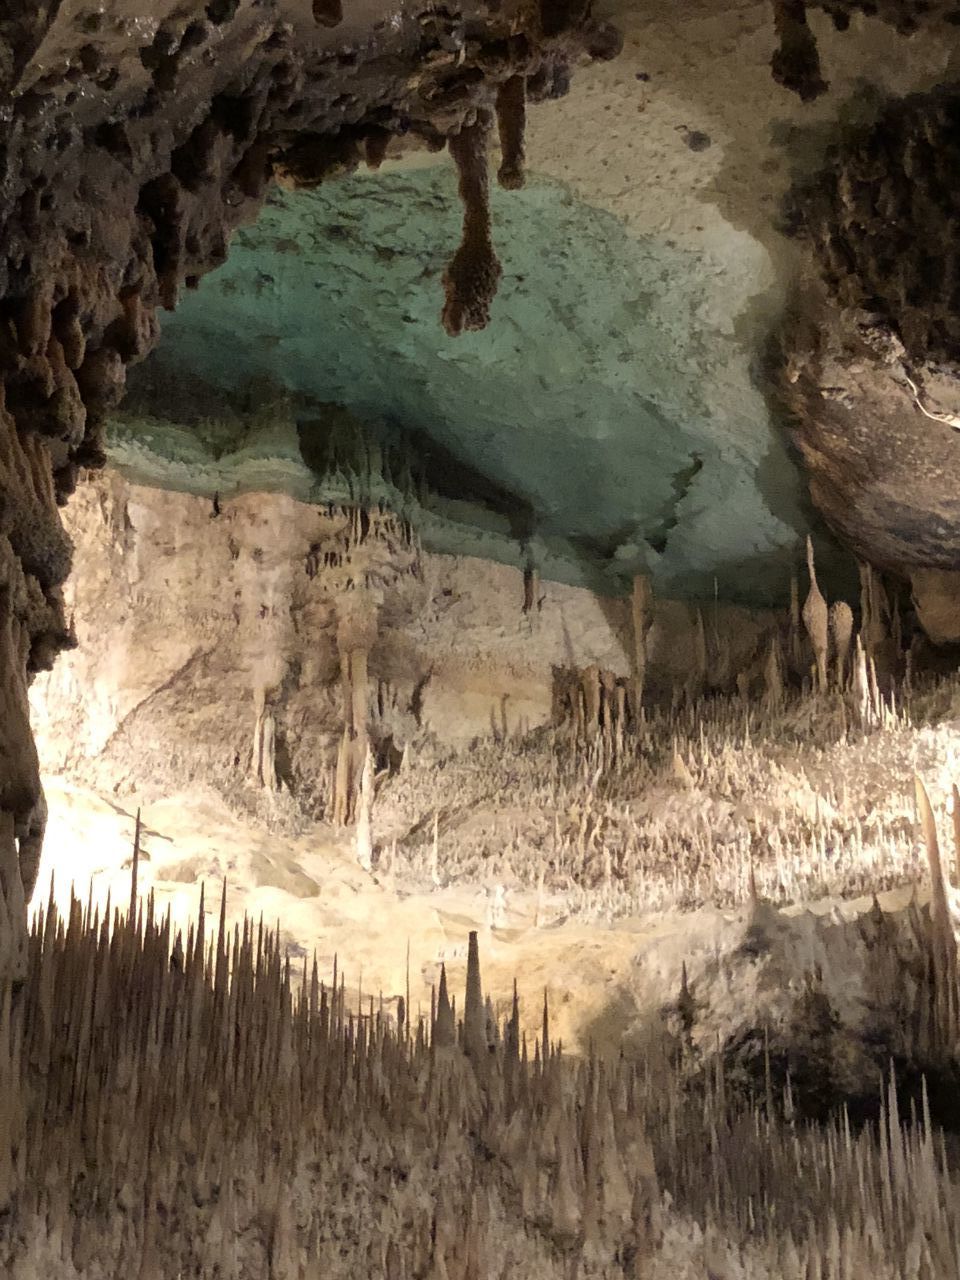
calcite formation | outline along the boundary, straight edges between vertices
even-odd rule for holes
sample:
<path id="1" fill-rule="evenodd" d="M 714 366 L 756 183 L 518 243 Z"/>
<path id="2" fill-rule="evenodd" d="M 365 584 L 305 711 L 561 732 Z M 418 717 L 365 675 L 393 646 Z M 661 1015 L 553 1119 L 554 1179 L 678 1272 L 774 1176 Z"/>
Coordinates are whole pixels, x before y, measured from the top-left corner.
<path id="1" fill-rule="evenodd" d="M 293 972 L 272 931 L 248 923 L 231 939 L 224 925 L 208 940 L 203 913 L 185 938 L 137 901 L 134 887 L 129 914 L 99 918 L 75 902 L 68 921 L 43 912 L 30 936 L 27 999 L 12 1009 L 9 979 L 0 998 L 0 1256 L 7 1276 L 31 1280 L 47 1267 L 64 1276 L 105 1277 L 124 1267 L 158 1277 L 195 1274 L 291 1280 L 301 1276 L 448 1277 L 507 1275 L 516 1265 L 542 1277 L 567 1275 L 568 1257 L 589 1256 L 592 1275 L 620 1275 L 619 1258 L 646 1258 L 658 1243 L 659 1197 L 633 1073 L 570 1068 L 550 1038 L 546 1009 L 543 1043 L 520 1039 L 517 1004 L 502 1022 L 483 1000 L 476 935 L 471 936 L 466 995 L 459 1025 L 443 975 L 429 1016 L 402 1007 L 397 1022 L 362 991 L 358 1010 L 336 969 L 328 986 L 311 966 Z M 478 1179 L 474 1143 L 489 1152 L 488 1175 Z"/>
<path id="2" fill-rule="evenodd" d="M 4 126 L 0 277 L 0 458 L 3 512 L 0 528 L 0 669 L 3 685 L 0 790 L 6 880 L 18 860 L 27 896 L 31 888 L 42 799 L 27 717 L 26 684 L 71 640 L 59 593 L 71 559 L 56 507 L 73 492 L 80 467 L 102 463 L 102 422 L 123 392 L 126 366 L 146 355 L 157 339 L 156 309 L 174 307 L 181 289 L 224 260 L 232 230 L 253 217 L 272 178 L 308 185 L 382 156 L 387 139 L 402 136 L 442 147 L 449 137 L 463 169 L 504 85 L 514 104 L 507 133 L 508 169 L 517 166 L 518 80 L 551 86 L 593 39 L 589 4 L 467 3 L 454 11 L 432 5 L 382 7 L 273 0 L 265 5 L 236 0 L 187 7 L 115 0 L 98 6 L 13 5 L 0 22 L 0 108 Z M 465 191 L 469 233 L 452 267 L 467 324 L 481 323 L 496 277 L 473 252 L 480 245 L 488 267 L 495 261 L 475 179 Z"/>
<path id="3" fill-rule="evenodd" d="M 502 740 L 549 725 L 569 689 L 569 715 L 578 715 L 588 669 L 595 695 L 581 726 L 587 736 L 623 732 L 640 718 L 640 703 L 668 705 L 688 687 L 692 663 L 699 689 L 732 691 L 745 669 L 759 688 L 758 666 L 781 622 L 776 615 L 720 606 L 698 624 L 696 608 L 655 598 L 648 580 L 639 577 L 632 602 L 598 598 L 584 590 L 541 581 L 533 608 L 525 610 L 527 583 L 521 570 L 423 552 L 409 522 L 379 504 L 313 504 L 264 493 L 211 500 L 133 485 L 110 471 L 84 484 L 64 515 L 76 548 L 76 572 L 64 595 L 80 644 L 35 686 L 35 722 L 49 768 L 74 768 L 103 788 L 179 786 L 201 778 L 221 792 L 238 796 L 271 783 L 304 815 L 352 820 L 368 741 L 379 771 L 408 744 L 425 736 L 454 747 L 493 734 Z"/>
<path id="4" fill-rule="evenodd" d="M 104 5 L 28 8 L 0 19 L 6 179 L 0 192 L 0 900 L 0 1262 L 11 1277 L 215 1274 L 226 1278 L 367 1275 L 379 1280 L 696 1275 L 944 1277 L 960 1267 L 958 1207 L 945 1143 L 925 1094 L 904 1124 L 893 1077 L 878 1113 L 857 1134 L 830 1110 L 824 1131 L 796 1126 L 797 1104 L 813 1114 L 808 1080 L 789 1080 L 795 1037 L 839 1098 L 850 1097 L 851 1057 L 870 1070 L 888 1053 L 950 1085 L 960 1059 L 960 993 L 953 879 L 926 788 L 915 786 L 931 900 L 796 930 L 792 940 L 852 961 L 833 976 L 782 942 L 788 931 L 764 894 L 784 900 L 917 878 L 902 814 L 874 804 L 872 845 L 813 797 L 799 837 L 756 812 L 770 769 L 750 748 L 757 731 L 797 737 L 824 725 L 845 751 L 905 728 L 927 694 L 912 683 L 916 640 L 874 568 L 952 570 L 956 427 L 955 95 L 946 91 L 890 106 L 881 122 L 840 145 L 829 173 L 797 196 L 796 211 L 816 268 L 785 326 L 777 373 L 823 511 L 863 558 L 861 615 L 822 594 L 808 547 L 809 594 L 783 617 L 745 618 L 694 606 L 678 628 L 641 573 L 629 601 L 591 603 L 605 617 L 599 646 L 572 601 L 529 569 L 511 580 L 512 631 L 492 590 L 472 618 L 455 594 L 464 579 L 479 598 L 482 567 L 426 563 L 404 517 L 360 496 L 272 523 L 264 498 L 180 502 L 181 521 L 153 520 L 152 499 L 90 489 L 110 536 L 96 571 L 130 610 L 123 688 L 101 680 L 103 704 L 82 728 L 108 766 L 126 755 L 128 786 L 201 764 L 238 799 L 356 828 L 356 857 L 366 875 L 490 876 L 537 889 L 539 926 L 550 891 L 606 917 L 672 903 L 750 904 L 736 965 L 682 974 L 672 1018 L 672 1059 L 568 1060 L 551 1036 L 547 1001 L 538 1040 L 523 1040 L 518 1001 L 498 1010 L 482 990 L 477 934 L 471 934 L 461 1021 L 442 970 L 429 1013 L 348 990 L 339 968 L 328 990 L 307 960 L 297 974 L 275 931 L 246 922 L 208 937 L 204 910 L 186 937 L 138 896 L 139 816 L 128 913 L 52 905 L 25 928 L 45 820 L 26 687 L 74 639 L 62 592 L 71 556 L 58 511 L 84 468 L 102 463 L 102 422 L 123 391 L 125 370 L 157 341 L 157 313 L 224 258 L 232 229 L 254 215 L 271 180 L 302 187 L 383 159 L 402 136 L 452 153 L 464 208 L 463 238 L 445 273 L 442 321 L 449 337 L 486 325 L 501 273 L 490 220 L 487 145 L 496 121 L 504 188 L 523 185 L 526 102 L 562 93 L 573 58 L 615 54 L 617 39 L 592 21 L 588 0 L 471 0 L 457 8 L 400 2 L 386 14 L 369 0 L 213 0 L 200 10 L 113 0 Z M 803 0 L 776 0 L 774 75 L 809 98 L 826 84 Z M 455 834 L 458 806 L 507 778 L 548 825 L 525 846 L 517 830 Z M 744 972 L 771 980 L 773 994 L 718 1055 L 706 1045 Z M 464 686 L 482 701 L 485 745 L 445 757 L 442 730 L 464 720 Z M 942 4 L 879 6 L 900 29 L 952 15 Z M 842 996 L 871 1010 L 853 1031 L 836 1014 Z M 170 719 L 183 751 L 136 732 Z M 227 688 L 242 693 L 243 714 L 214 725 Z M 406 821 L 388 846 L 377 834 L 388 807 Z M 823 3 L 838 25 L 875 4 Z M 706 781 L 738 801 L 706 805 Z M 157 544 L 176 553 L 177 569 L 157 567 Z M 89 615 L 78 626 L 89 639 L 105 622 Z M 197 708 L 215 709 L 193 740 Z M 679 828 L 699 802 L 700 829 Z M 407 750 L 424 756 L 414 785 Z"/>
<path id="5" fill-rule="evenodd" d="M 98 1280 L 124 1270 L 157 1277 L 187 1273 L 300 1280 L 314 1276 L 475 1280 L 513 1275 L 660 1278 L 734 1274 L 752 1280 L 869 1274 L 890 1280 L 951 1275 L 957 1264 L 958 1204 L 948 1167 L 947 1144 L 923 1089 L 919 1107 L 903 1118 L 893 1072 L 872 1117 L 855 1131 L 845 1114 L 828 1112 L 823 1127 L 797 1125 L 803 1092 L 782 1076 L 775 1036 L 753 1037 L 756 1089 L 746 1093 L 736 1073 L 749 1059 L 749 1045 L 731 1044 L 727 1060 L 704 1058 L 697 1023 L 710 1023 L 706 984 L 682 982 L 675 1007 L 675 1060 L 567 1058 L 553 1039 L 548 1003 L 535 1041 L 522 1034 L 517 993 L 498 1010 L 483 990 L 476 932 L 469 937 L 465 996 L 459 1018 L 442 968 L 429 1012 L 352 989 L 336 965 L 329 986 L 307 958 L 295 969 L 272 931 L 247 920 L 230 935 L 221 898 L 219 928 L 210 937 L 204 908 L 185 936 L 136 895 L 139 846 L 135 841 L 129 910 L 100 912 L 74 899 L 66 920 L 50 904 L 28 935 L 27 986 L 15 1002 L 9 975 L 0 991 L 0 1260 L 13 1280 L 51 1274 Z M 957 957 L 933 813 L 917 784 L 934 893 L 929 915 L 915 914 L 913 953 L 880 909 L 861 931 L 879 989 L 911 993 L 900 1029 L 921 1044 L 926 1062 L 951 1060 L 957 1052 Z M 838 1038 L 821 980 L 810 974 L 794 998 L 816 1051 Z M 774 948 L 770 915 L 757 900 L 741 963 Z"/>

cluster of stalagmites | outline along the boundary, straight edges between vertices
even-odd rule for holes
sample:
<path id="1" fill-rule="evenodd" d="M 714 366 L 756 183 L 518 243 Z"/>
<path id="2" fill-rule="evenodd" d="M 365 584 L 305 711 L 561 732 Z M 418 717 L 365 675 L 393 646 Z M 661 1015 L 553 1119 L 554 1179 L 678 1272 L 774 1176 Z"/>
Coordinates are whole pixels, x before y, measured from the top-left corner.
<path id="1" fill-rule="evenodd" d="M 645 670 L 645 640 L 652 603 L 649 582 L 637 580 L 633 605 L 636 648 L 633 677 L 617 677 L 594 664 L 578 672 L 556 671 L 555 723 L 551 729 L 506 741 L 475 743 L 467 753 L 442 753 L 411 744 L 399 771 L 377 778 L 372 814 L 374 862 L 379 874 L 413 875 L 441 883 L 465 879 L 508 890 L 532 886 L 589 916 L 631 915 L 648 910 L 743 903 L 755 887 L 774 902 L 801 902 L 828 894 L 853 896 L 914 881 L 917 870 L 911 810 L 898 786 L 878 798 L 861 776 L 883 761 L 884 775 L 908 785 L 915 767 L 912 744 L 918 727 L 948 714 L 958 684 L 915 681 L 898 608 L 874 570 L 862 565 L 859 627 L 848 604 L 823 597 L 808 547 L 809 584 L 805 597 L 794 581 L 790 613 L 745 673 L 731 672 L 721 636 L 699 618 L 694 671 L 658 701 L 635 701 Z M 950 736 L 946 730 L 941 767 L 950 768 Z M 373 741 L 380 733 L 375 715 L 368 730 Z"/>
<path id="2" fill-rule="evenodd" d="M 92 1280 L 127 1272 L 161 1280 L 180 1275 L 301 1280 L 362 1274 L 377 1280 L 505 1280 L 520 1273 L 538 1278 L 701 1276 L 941 1278 L 960 1270 L 960 1214 L 943 1141 L 925 1106 L 902 1125 L 892 1087 L 877 1124 L 855 1134 L 841 1115 L 821 1130 L 797 1127 L 788 1093 L 743 1101 L 728 1086 L 721 1066 L 689 1093 L 671 1069 L 657 1076 L 644 1061 L 570 1060 L 551 1042 L 546 1004 L 541 1035 L 531 1047 L 522 1033 L 516 992 L 500 1014 L 481 986 L 476 934 L 471 935 L 462 1019 L 442 975 L 428 1015 L 413 1014 L 408 1001 L 349 995 L 335 966 L 330 987 L 320 981 L 316 963 L 296 971 L 269 929 L 243 924 L 208 939 L 203 911 L 185 939 L 148 903 L 137 910 L 134 887 L 129 915 L 98 913 L 75 900 L 65 921 L 51 904 L 29 933 L 27 983 L 16 995 L 8 979 L 0 987 L 0 1263 L 11 1280 L 51 1275 Z M 938 981 L 954 983 L 936 1018 L 956 1036 L 956 952 L 939 956 Z"/>
<path id="3" fill-rule="evenodd" d="M 42 1271 L 93 1278 L 131 1269 L 144 1276 L 300 1277 L 347 1276 L 445 1278 L 568 1274 L 567 1258 L 584 1257 L 589 1275 L 623 1275 L 655 1245 L 659 1203 L 635 1076 L 629 1069 L 573 1068 L 547 1038 L 530 1047 L 520 1038 L 517 1004 L 501 1027 L 481 992 L 476 937 L 472 935 L 466 997 L 459 1026 L 443 975 L 429 1019 L 411 1018 L 401 1002 L 398 1023 L 372 998 L 353 1013 L 335 968 L 332 988 L 320 983 L 316 965 L 296 975 L 269 930 L 244 928 L 206 944 L 203 917 L 184 941 L 148 907 L 137 921 L 96 917 L 75 902 L 67 922 L 48 909 L 31 934 L 28 983 L 14 1003 L 5 984 L 0 1035 L 0 1254 L 6 1276 L 32 1280 Z"/>
<path id="4" fill-rule="evenodd" d="M 842 599 L 829 606 L 818 585 L 812 545 L 808 537 L 806 550 L 809 587 L 801 609 L 797 579 L 791 581 L 791 607 L 783 625 L 770 638 L 766 648 L 738 670 L 733 663 L 730 637 L 704 619 L 704 610 L 696 610 L 694 660 L 687 677 L 669 692 L 672 705 L 695 702 L 711 691 L 735 691 L 745 700 L 755 696 L 769 708 L 781 705 L 789 685 L 811 687 L 823 693 L 832 687 L 851 696 L 853 710 L 862 725 L 880 722 L 884 710 L 878 666 L 886 678 L 908 674 L 910 662 L 903 654 L 902 625 L 897 604 L 888 600 L 880 577 L 868 564 L 861 565 L 861 629 L 855 634 L 853 609 Z M 645 713 L 644 694 L 647 684 L 647 639 L 653 618 L 653 595 L 650 580 L 641 574 L 634 581 L 631 608 L 633 638 L 632 675 L 624 678 L 593 664 L 580 671 L 556 670 L 554 720 L 579 745 L 601 739 L 612 760 L 624 750 L 625 735 L 641 726 Z"/>

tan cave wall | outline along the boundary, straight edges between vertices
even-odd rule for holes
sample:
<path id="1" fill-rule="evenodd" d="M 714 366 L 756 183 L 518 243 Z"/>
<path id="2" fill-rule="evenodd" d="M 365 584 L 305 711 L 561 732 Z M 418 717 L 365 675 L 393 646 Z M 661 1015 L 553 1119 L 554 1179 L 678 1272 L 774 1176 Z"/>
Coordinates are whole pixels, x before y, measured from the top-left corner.
<path id="1" fill-rule="evenodd" d="M 34 726 L 44 771 L 66 773 L 102 788 L 147 796 L 205 783 L 235 798 L 266 790 L 292 793 L 305 813 L 321 816 L 331 800 L 344 721 L 340 647 L 363 618 L 370 741 L 384 760 L 402 751 L 465 746 L 478 737 L 514 735 L 551 723 L 558 674 L 596 666 L 621 678 L 631 677 L 634 641 L 630 601 L 600 598 L 582 589 L 537 581 L 532 608 L 524 612 L 525 582 L 519 570 L 475 559 L 420 553 L 389 513 L 366 529 L 363 565 L 344 551 L 358 530 L 358 513 L 306 505 L 280 494 L 249 494 L 225 502 L 217 515 L 208 499 L 137 486 L 108 471 L 82 485 L 64 514 L 76 555 L 65 598 L 79 644 L 34 684 L 31 695 Z M 680 603 L 654 600 L 647 642 L 647 696 L 673 697 L 707 661 L 710 637 L 723 632 L 723 672 L 703 679 L 731 684 L 739 671 L 760 669 L 776 617 L 727 608 L 698 610 Z"/>

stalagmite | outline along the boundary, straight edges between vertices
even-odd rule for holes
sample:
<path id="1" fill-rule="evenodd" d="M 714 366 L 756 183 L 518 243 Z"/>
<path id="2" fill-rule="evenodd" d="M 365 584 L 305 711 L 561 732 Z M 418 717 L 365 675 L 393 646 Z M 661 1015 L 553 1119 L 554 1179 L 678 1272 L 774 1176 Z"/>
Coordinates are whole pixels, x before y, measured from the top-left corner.
<path id="1" fill-rule="evenodd" d="M 803 664 L 803 646 L 801 609 L 799 595 L 799 586 L 796 575 L 792 573 L 790 581 L 789 638 L 789 646 L 788 655 L 791 669 L 795 672 L 801 672 Z"/>
<path id="2" fill-rule="evenodd" d="M 582 672 L 581 678 L 582 690 L 584 701 L 584 732 L 587 740 L 595 738 L 600 731 L 601 719 L 601 677 L 600 668 L 596 665 L 591 665 Z"/>
<path id="3" fill-rule="evenodd" d="M 634 716 L 639 719 L 641 711 L 647 671 L 648 655 L 647 651 L 648 637 L 653 621 L 653 591 L 650 576 L 642 574 L 634 575 L 631 602 L 631 614 L 633 638 L 633 700 Z"/>
<path id="4" fill-rule="evenodd" d="M 340 655 L 343 727 L 337 762 L 333 821 L 344 826 L 355 820 L 362 773 L 367 756 L 369 739 L 368 712 L 369 689 L 368 658 L 377 633 L 376 611 L 362 603 L 359 608 L 343 608 L 338 622 L 337 642 Z"/>
<path id="5" fill-rule="evenodd" d="M 463 1030 L 464 1042 L 464 1051 L 478 1069 L 485 1067 L 487 1055 L 486 1016 L 482 993 L 479 959 L 478 936 L 477 931 L 470 931 L 468 942 L 467 975 Z"/>
<path id="6" fill-rule="evenodd" d="M 778 640 L 774 635 L 771 639 L 764 667 L 764 700 L 767 707 L 774 710 L 781 705 L 784 695 L 783 679 L 781 668 L 780 648 Z"/>
<path id="7" fill-rule="evenodd" d="M 27 940 L 25 930 L 26 908 L 17 850 L 13 814 L 0 811 L 0 992 L 6 984 L 24 980 L 27 972 Z"/>
<path id="8" fill-rule="evenodd" d="M 844 689 L 847 678 L 847 665 L 853 633 L 853 615 L 849 605 L 843 601 L 837 601 L 829 608 L 829 628 L 836 666 L 837 688 Z"/>
<path id="9" fill-rule="evenodd" d="M 698 608 L 695 612 L 694 641 L 694 662 L 691 668 L 687 686 L 687 697 L 692 701 L 696 701 L 706 689 L 708 678 L 708 655 L 706 637 L 702 611 Z"/>
<path id="10" fill-rule="evenodd" d="M 815 655 L 817 684 L 822 692 L 827 686 L 829 641 L 829 618 L 827 604 L 818 587 L 815 568 L 812 540 L 807 536 L 806 551 L 809 580 L 809 590 L 803 607 L 802 616 L 804 625 Z"/>
<path id="11" fill-rule="evenodd" d="M 373 862 L 373 828 L 372 824 L 374 763 L 372 752 L 368 744 L 361 773 L 357 812 L 356 833 L 356 850 L 358 863 L 365 871 L 371 871 Z"/>
<path id="12" fill-rule="evenodd" d="M 960 1047 L 960 977 L 956 937 L 947 898 L 947 882 L 942 865 L 936 822 L 926 789 L 919 777 L 915 779 L 917 807 L 928 859 L 931 880 L 930 943 L 933 960 L 933 998 L 932 1025 L 935 1035 L 934 1048 L 939 1054 L 956 1055 Z"/>

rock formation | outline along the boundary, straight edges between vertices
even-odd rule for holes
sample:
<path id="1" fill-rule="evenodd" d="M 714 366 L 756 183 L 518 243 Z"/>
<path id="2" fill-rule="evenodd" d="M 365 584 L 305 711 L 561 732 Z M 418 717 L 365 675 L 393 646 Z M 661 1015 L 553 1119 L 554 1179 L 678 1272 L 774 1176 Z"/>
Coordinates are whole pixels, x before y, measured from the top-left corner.
<path id="1" fill-rule="evenodd" d="M 955 641 L 950 599 L 958 548 L 957 92 L 949 84 L 883 103 L 872 120 L 841 127 L 823 164 L 806 164 L 789 212 L 805 266 L 770 356 L 769 398 L 789 416 L 820 513 L 862 564 L 860 613 L 820 592 L 809 537 L 804 607 L 794 578 L 789 614 L 739 610 L 710 597 L 708 567 L 688 603 L 655 594 L 645 565 L 663 556 L 705 461 L 691 432 L 662 513 L 607 540 L 565 529 L 566 546 L 607 559 L 629 591 L 617 599 L 543 579 L 533 502 L 506 512 L 520 569 L 424 553 L 402 496 L 414 486 L 408 465 L 394 507 L 345 465 L 346 496 L 149 491 L 113 474 L 88 481 L 67 514 L 84 578 L 68 582 L 72 551 L 59 510 L 105 458 L 105 425 L 132 366 L 158 342 L 158 315 L 225 258 L 232 231 L 255 216 L 273 182 L 302 190 L 422 144 L 453 159 L 463 208 L 462 238 L 443 273 L 438 343 L 487 326 L 504 271 L 495 249 L 488 149 L 497 124 L 502 189 L 524 187 L 527 104 L 563 95 L 574 61 L 615 56 L 620 41 L 583 0 L 466 0 L 460 5 L 227 0 L 141 12 L 137 0 L 96 5 L 16 5 L 0 19 L 0 89 L 4 120 L 0 279 L 0 1266 L 14 1279 L 196 1276 L 455 1280 L 715 1276 L 903 1280 L 956 1274 L 960 1233 L 953 1144 L 942 1133 L 960 1074 L 960 1013 L 955 888 L 936 814 L 947 794 L 960 832 L 951 721 L 959 686 L 914 669 L 925 641 Z M 349 892 L 385 894 L 388 874 L 438 903 L 454 884 L 484 891 L 485 932 L 508 945 L 515 891 L 542 938 L 569 919 L 614 922 L 687 911 L 675 998 L 611 1033 L 600 1010 L 592 1028 L 619 1052 L 564 1054 L 546 994 L 539 1034 L 525 1035 L 520 1003 L 481 981 L 479 936 L 469 925 L 461 1017 L 442 961 L 428 1014 L 412 1005 L 409 942 L 405 993 L 350 992 L 338 957 L 329 989 L 303 946 L 301 967 L 277 929 L 229 919 L 226 882 L 214 938 L 203 907 L 186 933 L 140 889 L 148 836 L 136 807 L 129 910 L 51 901 L 27 923 L 47 817 L 29 719 L 28 684 L 42 672 L 33 694 L 46 743 L 64 770 L 114 797 L 203 787 L 274 834 L 334 827 Z M 902 32 L 955 22 L 946 0 L 773 0 L 774 79 L 809 102 L 829 87 L 814 9 L 843 29 L 870 13 Z M 762 497 L 787 537 L 801 525 L 772 468 Z M 705 130 L 680 124 L 672 141 L 699 157 L 714 145 Z M 655 395 L 617 408 L 664 428 Z M 871 902 L 797 913 L 803 902 L 880 893 Z M 909 810 L 882 772 L 914 777 L 925 754 Z M 635 357 L 611 316 L 603 334 L 625 364 Z M 670 966 L 665 945 L 644 978 L 648 998 Z M 387 471 L 380 443 L 364 442 L 366 476 Z M 448 453 L 449 508 L 467 469 Z M 308 893 L 320 883 L 294 864 L 283 875 Z M 699 911 L 715 933 L 693 949 Z M 741 457 L 734 434 L 714 451 Z"/>
<path id="2" fill-rule="evenodd" d="M 358 166 L 365 147 L 382 153 L 384 135 L 412 137 L 440 147 L 448 136 L 463 172 L 502 86 L 565 66 L 589 42 L 589 6 L 562 7 L 548 24 L 525 3 L 471 3 L 453 15 L 444 10 L 399 11 L 390 22 L 342 11 L 341 4 L 315 3 L 312 15 L 286 0 L 260 5 L 215 2 L 194 13 L 139 14 L 118 2 L 85 14 L 68 13 L 60 6 L 14 6 L 0 22 L 0 87 L 4 98 L 6 180 L 0 204 L 5 256 L 0 266 L 0 463 L 5 515 L 0 544 L 0 673 L 4 703 L 0 772 L 0 804 L 6 833 L 25 828 L 39 810 L 40 786 L 27 717 L 26 684 L 71 641 L 60 596 L 70 559 L 57 508 L 74 490 L 79 468 L 101 463 L 104 418 L 122 396 L 126 366 L 146 355 L 157 339 L 156 310 L 175 307 L 179 292 L 224 260 L 232 230 L 254 216 L 272 179 L 306 186 Z M 489 243 L 486 216 L 477 201 L 479 170 L 474 158 L 471 181 L 464 183 L 471 273 L 477 264 L 476 245 Z M 471 324 L 481 322 L 496 278 L 458 287 Z M 515 164 L 518 144 L 516 109 L 507 144 Z M 32 853 L 21 869 L 29 891 Z"/>
<path id="3" fill-rule="evenodd" d="M 673 1068 L 660 1078 L 652 1061 L 569 1060 L 551 1040 L 549 1006 L 544 1003 L 542 1033 L 531 1046 L 522 1034 L 516 990 L 499 1017 L 482 991 L 477 933 L 469 937 L 466 996 L 459 1027 L 443 968 L 429 1015 L 392 1017 L 373 996 L 349 997 L 342 971 L 326 986 L 314 962 L 295 972 L 272 931 L 247 920 L 230 937 L 223 892 L 217 936 L 208 937 L 204 908 L 185 938 L 136 895 L 136 847 L 131 914 L 100 914 L 74 900 L 67 920 L 51 905 L 38 916 L 27 943 L 28 982 L 16 1003 L 6 976 L 0 1006 L 0 1258 L 15 1280 L 49 1270 L 96 1279 L 122 1267 L 160 1276 L 195 1268 L 236 1277 L 326 1275 L 483 1277 L 509 1274 L 511 1268 L 558 1280 L 574 1266 L 595 1277 L 698 1275 L 722 1266 L 754 1280 L 819 1274 L 948 1275 L 955 1263 L 957 1202 L 946 1166 L 946 1145 L 924 1089 L 920 1108 L 903 1120 L 892 1072 L 875 1117 L 854 1132 L 847 1116 L 828 1111 L 824 1127 L 795 1124 L 810 1078 L 782 1079 L 778 1024 L 758 1039 L 727 1043 L 725 1056 L 708 1065 L 698 1047 L 712 1032 L 712 997 L 751 971 L 683 978 Z M 869 956 L 872 977 L 887 996 L 910 991 L 913 1013 L 892 1018 L 904 1034 L 926 1036 L 928 1060 L 956 1053 L 957 970 L 940 873 L 933 814 L 918 783 L 918 797 L 935 886 L 930 917 L 912 910 L 904 923 L 877 910 L 853 932 L 813 923 L 821 947 Z M 794 1030 L 806 1019 L 812 1052 L 833 1051 L 838 1068 L 850 1069 L 822 979 L 811 973 L 793 997 Z M 757 899 L 745 946 L 763 967 L 785 959 L 776 915 Z M 917 967 L 900 940 L 905 927 L 933 968 Z M 884 983 L 885 965 L 916 970 L 913 981 Z M 756 1090 L 744 1096 L 739 1072 L 757 1068 Z M 375 1224 L 368 1211 L 371 1195 L 382 1205 Z M 760 1018 L 778 1016 L 769 1003 L 753 1010 Z"/>
<path id="4" fill-rule="evenodd" d="M 846 683 L 848 663 L 854 627 L 854 620 L 851 608 L 845 601 L 836 601 L 829 609 L 829 633 L 833 648 L 837 683 L 838 687 L 843 688 Z"/>
<path id="5" fill-rule="evenodd" d="M 955 10 L 950 0 L 838 0 L 772 0 L 778 45 L 772 61 L 774 78 L 808 102 L 827 91 L 828 81 L 823 78 L 817 41 L 808 24 L 808 11 L 821 10 L 830 18 L 837 30 L 846 31 L 856 15 L 876 16 L 904 35 L 912 34 L 923 26 L 945 29 L 955 22 Z"/>
<path id="6" fill-rule="evenodd" d="M 809 579 L 809 588 L 802 612 L 802 619 L 813 650 L 816 666 L 816 678 L 818 687 L 821 691 L 827 687 L 827 681 L 829 644 L 829 616 L 827 604 L 819 589 L 817 581 L 811 540 L 807 538 L 807 564 Z"/>
<path id="7" fill-rule="evenodd" d="M 823 171 L 794 192 L 791 219 L 809 251 L 809 277 L 799 285 L 782 333 L 778 387 L 807 467 L 814 501 L 840 535 L 871 565 L 907 575 L 918 569 L 952 570 L 956 562 L 956 486 L 960 439 L 951 416 L 960 412 L 956 307 L 950 292 L 958 250 L 951 181 L 957 144 L 958 101 L 953 90 L 947 87 L 887 104 L 874 123 L 852 130 L 832 147 Z"/>

